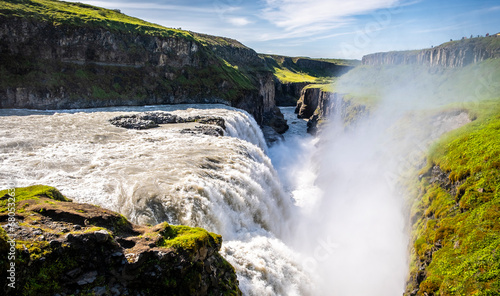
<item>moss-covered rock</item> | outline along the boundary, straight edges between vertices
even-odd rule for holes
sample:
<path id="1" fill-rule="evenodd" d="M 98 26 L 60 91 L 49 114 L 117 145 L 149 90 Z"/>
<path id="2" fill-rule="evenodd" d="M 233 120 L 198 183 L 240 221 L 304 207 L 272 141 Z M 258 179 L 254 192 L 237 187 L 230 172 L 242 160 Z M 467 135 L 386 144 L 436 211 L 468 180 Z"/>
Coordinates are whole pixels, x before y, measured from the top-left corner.
<path id="1" fill-rule="evenodd" d="M 134 225 L 121 215 L 102 208 L 86 204 L 73 203 L 53 187 L 37 185 L 29 187 L 0 192 L 1 201 L 0 220 L 0 249 L 5 255 L 9 247 L 10 238 L 15 241 L 15 260 L 8 260 L 3 255 L 1 259 L 3 290 L 6 295 L 70 295 L 74 294 L 93 295 L 241 295 L 234 269 L 218 254 L 222 241 L 221 236 L 199 228 L 171 225 L 164 223 L 151 227 Z M 15 289 L 9 287 L 4 273 L 11 262 L 15 263 Z M 9 221 L 10 205 L 15 197 L 15 222 Z"/>

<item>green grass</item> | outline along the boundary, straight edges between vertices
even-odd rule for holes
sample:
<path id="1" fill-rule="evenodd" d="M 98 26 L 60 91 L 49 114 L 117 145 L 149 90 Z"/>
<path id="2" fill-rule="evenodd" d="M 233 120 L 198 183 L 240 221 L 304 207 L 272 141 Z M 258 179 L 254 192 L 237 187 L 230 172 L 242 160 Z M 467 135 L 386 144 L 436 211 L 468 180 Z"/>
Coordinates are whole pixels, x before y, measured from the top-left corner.
<path id="1" fill-rule="evenodd" d="M 149 35 L 167 37 L 176 36 L 190 39 L 194 39 L 193 35 L 186 31 L 168 28 L 132 17 L 123 14 L 118 11 L 101 8 L 85 4 L 50 0 L 2 0 L 0 3 L 0 15 L 11 17 L 20 17 L 34 19 L 49 22 L 55 25 L 69 25 L 95 27 L 102 27 L 114 31 L 130 33 L 139 33 Z"/>
<path id="2" fill-rule="evenodd" d="M 274 68 L 274 73 L 275 77 L 279 79 L 282 83 L 289 83 L 306 82 L 315 83 L 320 78 L 312 76 L 306 73 L 299 72 L 295 72 L 287 68 L 276 68 L 278 67 Z"/>
<path id="3" fill-rule="evenodd" d="M 413 234 L 413 259 L 426 260 L 426 256 L 432 252 L 432 260 L 426 269 L 427 277 L 420 285 L 419 295 L 426 293 L 436 295 L 498 295 L 500 287 L 500 97 L 495 100 L 487 101 L 467 106 L 477 117 L 476 121 L 448 134 L 431 147 L 428 157 L 428 166 L 421 171 L 424 172 L 436 165 L 449 174 L 449 179 L 458 184 L 457 193 L 453 196 L 436 184 L 429 184 L 428 178 L 423 178 L 419 185 L 420 194 L 412 210 L 416 221 Z M 411 273 L 417 274 L 416 265 L 413 263 Z M 436 244 L 443 246 L 436 251 Z"/>
<path id="4" fill-rule="evenodd" d="M 277 79 L 283 83 L 300 83 L 323 84 L 329 84 L 336 78 L 333 73 L 319 67 L 308 68 L 297 64 L 297 60 L 306 60 L 317 61 L 334 64 L 342 66 L 346 66 L 347 60 L 322 59 L 313 59 L 305 57 L 291 57 L 276 55 L 259 54 L 260 57 L 266 60 L 267 65 L 274 74 Z"/>

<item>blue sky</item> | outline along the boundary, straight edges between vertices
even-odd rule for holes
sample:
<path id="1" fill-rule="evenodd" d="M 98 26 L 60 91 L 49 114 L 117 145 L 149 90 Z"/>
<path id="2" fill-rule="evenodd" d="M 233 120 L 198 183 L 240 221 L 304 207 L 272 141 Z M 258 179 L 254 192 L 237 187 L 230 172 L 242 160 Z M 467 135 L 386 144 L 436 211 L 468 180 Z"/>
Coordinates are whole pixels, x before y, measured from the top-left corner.
<path id="1" fill-rule="evenodd" d="M 451 39 L 459 39 L 464 36 L 492 34 L 500 32 L 500 0 L 294 0 L 263 0 L 259 1 L 225 0 L 76 0 L 76 1 L 112 9 L 119 9 L 126 14 L 169 27 L 233 38 L 261 53 L 271 53 L 294 56 L 341 58 L 360 58 L 365 54 L 382 51 L 416 49 L 439 45 Z"/>

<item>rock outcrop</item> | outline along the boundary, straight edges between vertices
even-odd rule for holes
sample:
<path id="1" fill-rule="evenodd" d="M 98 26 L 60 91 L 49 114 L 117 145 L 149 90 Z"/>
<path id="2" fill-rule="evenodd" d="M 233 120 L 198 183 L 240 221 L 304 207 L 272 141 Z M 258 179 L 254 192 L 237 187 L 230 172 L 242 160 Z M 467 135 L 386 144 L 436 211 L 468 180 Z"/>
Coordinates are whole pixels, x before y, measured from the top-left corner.
<path id="1" fill-rule="evenodd" d="M 29 12 L 29 4 L 17 4 L 27 6 L 26 13 L 20 9 L 15 13 L 0 14 L 0 55 L 2 79 L 0 90 L 0 108 L 63 109 L 131 105 L 175 104 L 184 103 L 222 103 L 246 110 L 253 116 L 259 124 L 263 124 L 264 113 L 275 111 L 273 73 L 267 69 L 264 61 L 251 49 L 232 39 L 205 35 L 182 31 L 171 33 L 169 29 L 155 28 L 157 32 L 149 33 L 141 31 L 141 27 L 119 23 L 126 29 L 113 29 L 114 23 L 108 19 L 86 23 L 77 16 L 68 16 L 73 21 L 61 23 Z M 97 10 L 98 8 L 83 4 L 67 3 L 68 6 L 78 6 L 78 9 Z M 99 8 L 99 13 L 106 14 L 114 12 Z M 63 14 L 63 11 L 56 11 L 53 15 Z"/>
<path id="2" fill-rule="evenodd" d="M 353 103 L 352 100 L 346 99 L 345 94 L 338 94 L 340 93 L 326 91 L 319 88 L 314 88 L 306 88 L 301 92 L 301 96 L 297 104 L 295 111 L 298 118 L 308 118 L 307 128 L 307 132 L 311 134 L 315 134 L 319 131 L 319 126 L 329 118 L 337 116 L 338 122 L 341 122 L 345 126 L 352 126 L 359 119 L 369 115 L 369 109 L 364 105 Z"/>
<path id="3" fill-rule="evenodd" d="M 367 55 L 362 58 L 362 64 L 367 65 L 393 65 L 416 64 L 434 67 L 462 67 L 472 63 L 477 63 L 490 58 L 500 58 L 500 37 L 479 37 L 470 39 L 449 42 L 436 47 L 422 50 L 400 51 L 377 53 Z"/>
<path id="4" fill-rule="evenodd" d="M 0 211 L 0 248 L 5 255 L 8 251 L 12 253 L 11 260 L 4 256 L 0 257 L 2 289 L 6 295 L 241 295 L 233 267 L 218 254 L 222 241 L 221 236 L 201 229 L 162 223 L 155 226 L 141 226 L 132 224 L 124 217 L 111 211 L 87 204 L 73 203 L 53 187 L 37 186 L 0 191 L 0 202 L 2 207 Z M 12 280 L 8 279 L 6 273 L 10 267 L 13 276 Z"/>
<path id="5" fill-rule="evenodd" d="M 310 84 L 309 82 L 292 82 L 286 83 L 279 81 L 277 78 L 275 81 L 275 101 L 278 106 L 296 106 L 297 102 L 301 95 L 301 91 L 302 91 L 304 87 Z"/>

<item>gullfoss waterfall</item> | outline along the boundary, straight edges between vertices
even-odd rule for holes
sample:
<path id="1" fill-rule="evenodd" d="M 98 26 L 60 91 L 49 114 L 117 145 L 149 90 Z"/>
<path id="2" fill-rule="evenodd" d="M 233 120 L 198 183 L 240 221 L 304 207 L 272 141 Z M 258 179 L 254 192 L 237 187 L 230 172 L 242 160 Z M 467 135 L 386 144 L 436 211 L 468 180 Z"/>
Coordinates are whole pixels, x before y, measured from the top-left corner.
<path id="1" fill-rule="evenodd" d="M 308 295 L 311 290 L 309 276 L 297 261 L 297 254 L 285 243 L 293 230 L 290 226 L 296 210 L 291 198 L 284 191 L 274 168 L 265 152 L 267 148 L 258 124 L 246 112 L 221 106 L 217 109 L 204 109 L 201 105 L 194 109 L 171 111 L 182 106 L 155 106 L 130 108 L 108 108 L 51 112 L 18 110 L 4 110 L 1 117 L 2 161 L 0 165 L 2 180 L 15 180 L 18 186 L 45 184 L 57 187 L 64 194 L 79 202 L 91 203 L 120 212 L 138 224 L 154 224 L 164 221 L 175 224 L 203 227 L 210 231 L 222 234 L 224 241 L 221 253 L 236 269 L 240 282 L 240 287 L 245 295 Z M 166 124 L 154 129 L 140 130 L 125 129 L 111 125 L 108 119 L 133 112 L 164 110 L 180 116 L 212 115 L 224 118 L 227 136 L 217 137 L 202 134 L 182 133 L 183 129 L 196 127 L 197 123 Z"/>

